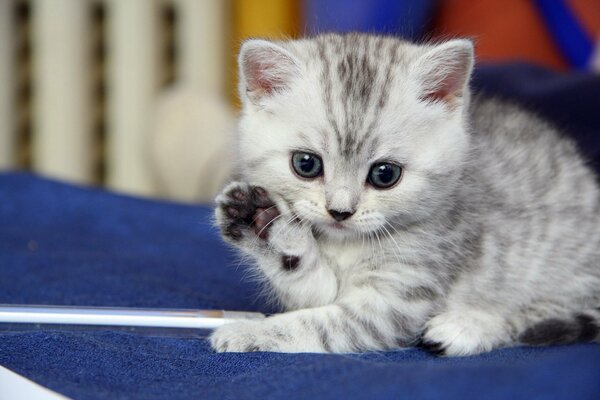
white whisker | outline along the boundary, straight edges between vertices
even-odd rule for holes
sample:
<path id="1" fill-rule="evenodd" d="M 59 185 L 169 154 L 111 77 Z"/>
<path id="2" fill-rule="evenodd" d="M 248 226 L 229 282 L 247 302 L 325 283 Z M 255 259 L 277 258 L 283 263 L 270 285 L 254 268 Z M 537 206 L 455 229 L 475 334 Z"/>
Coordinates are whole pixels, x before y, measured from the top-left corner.
<path id="1" fill-rule="evenodd" d="M 258 241 L 263 239 L 260 239 L 260 236 L 264 230 L 268 228 L 271 224 L 275 222 L 275 221 L 283 216 L 283 214 L 280 214 L 278 215 L 270 221 L 262 228 L 260 230 L 255 236 L 252 242 L 250 243 L 254 246 Z"/>

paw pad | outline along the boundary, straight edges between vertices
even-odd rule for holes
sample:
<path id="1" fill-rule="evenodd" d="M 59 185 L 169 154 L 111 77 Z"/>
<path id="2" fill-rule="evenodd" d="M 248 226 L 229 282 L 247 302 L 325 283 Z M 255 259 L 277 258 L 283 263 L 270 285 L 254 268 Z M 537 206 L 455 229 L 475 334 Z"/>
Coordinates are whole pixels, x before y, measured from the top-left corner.
<path id="1" fill-rule="evenodd" d="M 289 256 L 283 255 L 281 261 L 283 269 L 288 271 L 292 271 L 297 269 L 300 262 L 300 258 L 296 256 Z"/>
<path id="2" fill-rule="evenodd" d="M 280 214 L 265 189 L 261 187 L 253 187 L 243 183 L 234 183 L 230 188 L 226 190 L 218 205 L 222 212 L 224 220 L 220 221 L 223 234 L 233 240 L 242 240 L 245 231 L 250 231 L 262 239 L 267 239 L 269 230 L 267 226 Z"/>
<path id="3" fill-rule="evenodd" d="M 416 345 L 416 347 L 436 356 L 442 356 L 446 355 L 446 350 L 442 343 L 438 342 L 431 341 L 421 338 L 419 342 Z"/>

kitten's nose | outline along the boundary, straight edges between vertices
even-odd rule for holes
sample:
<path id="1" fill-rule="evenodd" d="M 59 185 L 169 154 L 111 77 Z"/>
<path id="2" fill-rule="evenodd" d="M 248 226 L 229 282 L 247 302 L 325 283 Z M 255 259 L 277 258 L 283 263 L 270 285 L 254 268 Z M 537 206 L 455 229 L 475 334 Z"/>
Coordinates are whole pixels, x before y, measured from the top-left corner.
<path id="1" fill-rule="evenodd" d="M 328 210 L 328 212 L 335 220 L 339 222 L 347 219 L 351 217 L 354 213 L 354 212 L 345 211 L 341 212 L 336 210 Z"/>

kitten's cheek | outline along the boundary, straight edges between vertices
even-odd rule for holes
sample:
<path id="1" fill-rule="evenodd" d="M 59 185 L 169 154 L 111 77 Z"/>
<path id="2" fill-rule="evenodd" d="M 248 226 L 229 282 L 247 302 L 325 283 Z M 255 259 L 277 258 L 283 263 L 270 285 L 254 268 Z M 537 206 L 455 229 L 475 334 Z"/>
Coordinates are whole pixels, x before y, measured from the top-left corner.
<path id="1" fill-rule="evenodd" d="M 256 235 L 260 238 L 264 240 L 268 238 L 269 229 L 267 229 L 268 225 L 279 215 L 279 210 L 275 207 L 270 207 L 268 208 L 257 208 L 253 218 L 254 224 L 254 231 Z"/>

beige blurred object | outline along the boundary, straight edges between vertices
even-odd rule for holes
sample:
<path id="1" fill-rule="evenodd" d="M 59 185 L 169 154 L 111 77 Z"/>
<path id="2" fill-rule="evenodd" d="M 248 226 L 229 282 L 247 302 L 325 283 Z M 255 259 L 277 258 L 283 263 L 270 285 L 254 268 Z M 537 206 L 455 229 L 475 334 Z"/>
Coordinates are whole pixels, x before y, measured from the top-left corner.
<path id="1" fill-rule="evenodd" d="M 233 153 L 233 139 L 236 127 L 236 119 L 231 108 L 225 99 L 208 92 L 204 92 L 185 85 L 178 85 L 159 96 L 153 118 L 149 156 L 150 170 L 156 185 L 159 196 L 186 202 L 212 202 L 216 194 L 230 175 L 231 158 Z"/>
<path id="2" fill-rule="evenodd" d="M 225 77 L 227 53 L 227 27 L 225 23 L 229 5 L 227 1 L 202 0 L 175 0 L 180 12 L 180 18 L 177 28 L 177 45 L 180 53 L 177 71 L 177 84 L 158 96 L 155 112 L 151 122 L 151 134 L 148 159 L 156 196 L 187 202 L 212 202 L 217 192 L 229 175 L 230 152 L 236 121 L 232 109 L 225 99 Z"/>

